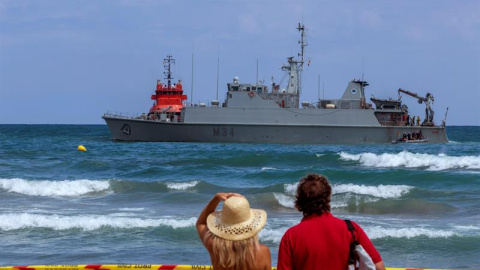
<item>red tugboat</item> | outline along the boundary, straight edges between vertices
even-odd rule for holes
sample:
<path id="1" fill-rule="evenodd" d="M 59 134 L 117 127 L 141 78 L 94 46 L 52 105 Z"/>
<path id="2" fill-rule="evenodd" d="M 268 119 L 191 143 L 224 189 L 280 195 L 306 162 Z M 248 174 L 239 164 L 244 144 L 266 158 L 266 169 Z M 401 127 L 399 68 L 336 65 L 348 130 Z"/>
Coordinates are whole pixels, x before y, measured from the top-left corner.
<path id="1" fill-rule="evenodd" d="M 166 122 L 178 122 L 180 119 L 180 114 L 181 110 L 184 106 L 183 101 L 187 99 L 187 96 L 183 94 L 182 83 L 180 79 L 176 84 L 171 85 L 173 79 L 171 69 L 176 60 L 171 55 L 167 55 L 164 61 L 165 74 L 167 82 L 167 84 L 163 84 L 160 80 L 157 80 L 157 84 L 155 94 L 150 97 L 154 100 L 154 104 L 150 109 L 147 118 L 153 120 L 160 120 Z"/>

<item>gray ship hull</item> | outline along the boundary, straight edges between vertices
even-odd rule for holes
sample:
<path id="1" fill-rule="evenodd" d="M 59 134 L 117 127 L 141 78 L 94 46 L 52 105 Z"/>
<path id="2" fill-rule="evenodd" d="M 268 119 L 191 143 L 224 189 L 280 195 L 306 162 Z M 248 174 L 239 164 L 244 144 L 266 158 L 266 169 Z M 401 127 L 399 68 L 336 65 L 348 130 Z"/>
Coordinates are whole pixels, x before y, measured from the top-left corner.
<path id="1" fill-rule="evenodd" d="M 448 143 L 445 127 L 441 126 L 368 126 L 317 125 L 301 124 L 294 125 L 290 124 L 237 124 L 165 122 L 107 116 L 102 116 L 107 124 L 114 140 L 127 141 L 172 142 L 206 142 L 229 143 L 269 143 L 292 144 L 372 144 L 385 143 L 390 144 L 401 137 L 403 133 L 422 131 L 424 137 L 428 138 L 428 143 Z"/>

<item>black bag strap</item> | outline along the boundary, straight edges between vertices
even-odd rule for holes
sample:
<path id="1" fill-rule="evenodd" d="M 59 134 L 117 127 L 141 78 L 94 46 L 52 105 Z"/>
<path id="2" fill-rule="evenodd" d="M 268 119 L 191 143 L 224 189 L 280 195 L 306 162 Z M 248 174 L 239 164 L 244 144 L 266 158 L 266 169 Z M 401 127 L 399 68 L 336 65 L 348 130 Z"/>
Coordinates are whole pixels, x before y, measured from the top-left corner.
<path id="1" fill-rule="evenodd" d="M 354 264 L 355 264 L 356 257 L 355 250 L 356 246 L 358 243 L 356 240 L 355 234 L 354 233 L 355 229 L 351 221 L 349 220 L 344 220 L 346 224 L 349 231 L 351 232 L 352 236 L 352 240 L 350 244 L 350 246 L 348 262 L 349 265 Z"/>
<path id="2" fill-rule="evenodd" d="M 349 220 L 344 220 L 346 224 L 348 229 L 351 233 L 354 241 L 356 241 L 356 239 L 354 233 L 355 229 L 351 221 Z"/>

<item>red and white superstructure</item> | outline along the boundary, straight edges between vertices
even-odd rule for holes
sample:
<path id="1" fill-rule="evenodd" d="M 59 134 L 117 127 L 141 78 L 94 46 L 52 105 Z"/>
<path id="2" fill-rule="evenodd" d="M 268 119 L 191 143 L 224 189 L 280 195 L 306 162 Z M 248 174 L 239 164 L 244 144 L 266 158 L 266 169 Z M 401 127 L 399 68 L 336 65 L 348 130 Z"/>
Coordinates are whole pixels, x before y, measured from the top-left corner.
<path id="1" fill-rule="evenodd" d="M 179 80 L 175 83 L 171 84 L 173 79 L 171 69 L 175 61 L 171 55 L 167 55 L 164 61 L 166 85 L 159 80 L 157 82 L 155 94 L 150 97 L 154 102 L 153 106 L 150 109 L 148 115 L 149 118 L 160 118 L 161 115 L 167 114 L 167 116 L 172 117 L 175 115 L 179 116 L 181 110 L 184 106 L 184 102 L 187 98 L 187 96 L 183 94 L 182 82 Z"/>

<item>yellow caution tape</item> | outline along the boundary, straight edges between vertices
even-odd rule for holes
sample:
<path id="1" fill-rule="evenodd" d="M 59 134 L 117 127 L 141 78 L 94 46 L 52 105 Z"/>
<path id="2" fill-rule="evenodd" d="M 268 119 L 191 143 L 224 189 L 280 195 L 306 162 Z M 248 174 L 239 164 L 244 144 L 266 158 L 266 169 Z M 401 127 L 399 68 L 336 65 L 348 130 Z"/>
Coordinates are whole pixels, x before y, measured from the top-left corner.
<path id="1" fill-rule="evenodd" d="M 209 265 L 165 265 L 143 264 L 119 264 L 117 265 L 40 265 L 18 266 L 7 266 L 1 267 L 0 265 L 0 270 L 159 270 L 163 269 L 170 270 L 213 270 L 213 267 Z M 385 268 L 388 270 L 449 270 L 447 269 L 437 269 L 415 268 Z M 272 267 L 272 270 L 276 270 L 278 267 Z"/>
<path id="2" fill-rule="evenodd" d="M 439 269 L 423 268 L 385 268 L 388 270 L 455 270 L 453 269 Z"/>

